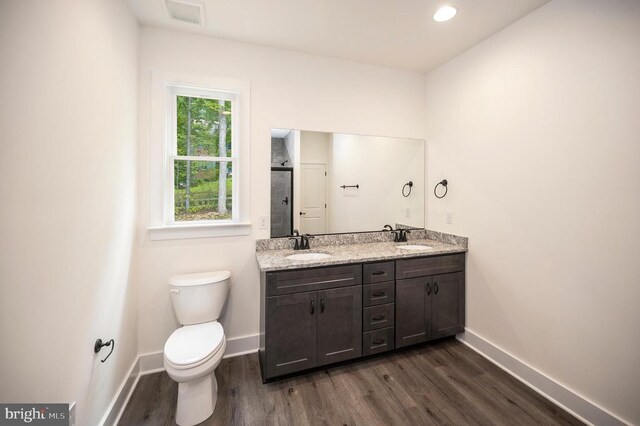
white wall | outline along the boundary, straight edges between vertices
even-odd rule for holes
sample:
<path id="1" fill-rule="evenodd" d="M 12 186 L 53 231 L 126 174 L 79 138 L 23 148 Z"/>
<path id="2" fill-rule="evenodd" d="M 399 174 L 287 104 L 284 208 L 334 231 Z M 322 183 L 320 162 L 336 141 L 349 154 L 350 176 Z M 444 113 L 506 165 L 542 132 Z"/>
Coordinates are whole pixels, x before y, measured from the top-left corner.
<path id="1" fill-rule="evenodd" d="M 640 2 L 629 0 L 555 0 L 427 75 L 427 120 L 429 189 L 444 177 L 450 181 L 449 195 L 441 201 L 429 196 L 428 223 L 430 228 L 469 236 L 470 245 L 467 267 L 467 328 L 573 390 L 632 423 L 640 425 L 640 311 L 637 304 L 640 299 L 640 67 Z M 454 225 L 445 225 L 445 211 L 453 212 Z"/>
<path id="2" fill-rule="evenodd" d="M 331 134 L 324 132 L 317 132 L 301 131 L 301 145 L 300 149 L 301 159 L 301 163 L 315 163 L 328 165 L 330 161 L 330 154 Z"/>
<path id="3" fill-rule="evenodd" d="M 425 145 L 423 140 L 416 140 L 343 134 L 334 134 L 332 138 L 331 151 L 332 172 L 329 179 L 330 192 L 329 211 L 331 227 L 330 232 L 344 232 L 382 229 L 386 223 L 395 227 L 397 223 L 424 228 L 424 185 Z M 415 184 L 409 197 L 403 197 L 402 192 L 403 185 L 412 180 Z M 354 185 L 359 184 L 360 188 L 338 188 L 342 185 Z"/>
<path id="4" fill-rule="evenodd" d="M 152 70 L 216 76 L 251 81 L 251 87 L 251 217 L 255 225 L 259 216 L 269 216 L 270 170 L 270 128 L 285 128 L 419 138 L 423 138 L 424 114 L 424 79 L 422 75 L 240 43 L 220 40 L 197 35 L 143 27 L 140 36 L 140 203 L 139 249 L 140 311 L 140 347 L 142 353 L 162 350 L 165 340 L 177 326 L 172 310 L 167 287 L 167 278 L 172 274 L 229 268 L 234 277 L 228 307 L 222 320 L 228 339 L 259 333 L 259 278 L 255 255 L 255 238 L 269 238 L 269 229 L 258 230 L 255 226 L 250 236 L 150 242 L 145 228 L 149 217 L 149 143 L 161 143 L 149 139 L 150 78 Z M 389 109 L 388 99 L 394 99 L 394 107 Z"/>
<path id="5" fill-rule="evenodd" d="M 77 402 L 77 425 L 96 425 L 100 420 L 137 355 L 137 295 L 131 275 L 135 215 L 137 83 L 137 24 L 123 1 L 104 0 L 43 2 L 17 0 L 0 2 L 0 91 L 2 98 L 0 105 L 0 234 L 3 238 L 0 259 L 0 402 Z M 96 338 L 116 338 L 115 353 L 104 365 L 92 351 Z"/>

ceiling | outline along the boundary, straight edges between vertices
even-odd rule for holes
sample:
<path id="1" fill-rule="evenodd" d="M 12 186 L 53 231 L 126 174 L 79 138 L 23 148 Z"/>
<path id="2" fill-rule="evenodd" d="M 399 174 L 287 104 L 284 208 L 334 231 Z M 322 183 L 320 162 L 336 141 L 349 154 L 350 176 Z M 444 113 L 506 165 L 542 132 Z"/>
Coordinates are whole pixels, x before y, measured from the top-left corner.
<path id="1" fill-rule="evenodd" d="M 129 0 L 132 8 L 142 24 L 205 34 L 220 38 L 240 41 L 419 72 L 427 72 L 452 58 L 544 4 L 549 0 L 395 0 L 198 0 L 205 8 L 205 26 L 180 22 L 169 18 L 164 0 Z M 433 21 L 432 14 L 443 4 L 454 5 L 459 12 L 451 21 L 440 23 Z"/>

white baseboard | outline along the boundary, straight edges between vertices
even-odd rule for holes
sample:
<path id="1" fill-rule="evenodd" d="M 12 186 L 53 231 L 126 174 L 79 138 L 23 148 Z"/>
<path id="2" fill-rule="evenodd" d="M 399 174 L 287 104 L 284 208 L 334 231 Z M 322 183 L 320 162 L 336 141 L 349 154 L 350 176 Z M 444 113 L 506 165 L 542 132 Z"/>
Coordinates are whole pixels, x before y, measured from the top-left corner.
<path id="1" fill-rule="evenodd" d="M 260 334 L 253 334 L 255 335 L 250 335 L 232 338 L 227 340 L 227 346 L 223 358 L 229 358 L 248 354 L 257 352 L 259 348 L 260 340 Z"/>
<path id="2" fill-rule="evenodd" d="M 465 329 L 465 333 L 456 336 L 460 341 L 541 395 L 585 422 L 589 424 L 601 426 L 618 426 L 631 424 L 575 392 L 537 370 L 508 352 L 490 342 L 469 329 Z"/>
<path id="3" fill-rule="evenodd" d="M 139 354 L 140 364 L 140 375 L 144 375 L 154 373 L 160 371 L 164 371 L 163 356 L 163 351 L 154 352 L 145 354 Z"/>
<path id="4" fill-rule="evenodd" d="M 139 375 L 139 357 L 136 357 L 128 372 L 111 402 L 99 424 L 101 426 L 107 426 L 116 425 L 120 418 L 138 381 Z"/>
<path id="5" fill-rule="evenodd" d="M 227 346 L 223 358 L 229 358 L 257 352 L 259 347 L 259 334 L 238 337 L 227 339 Z M 140 375 L 152 374 L 156 372 L 164 371 L 163 356 L 163 351 L 151 352 L 153 353 L 142 354 L 139 356 L 140 364 Z"/>

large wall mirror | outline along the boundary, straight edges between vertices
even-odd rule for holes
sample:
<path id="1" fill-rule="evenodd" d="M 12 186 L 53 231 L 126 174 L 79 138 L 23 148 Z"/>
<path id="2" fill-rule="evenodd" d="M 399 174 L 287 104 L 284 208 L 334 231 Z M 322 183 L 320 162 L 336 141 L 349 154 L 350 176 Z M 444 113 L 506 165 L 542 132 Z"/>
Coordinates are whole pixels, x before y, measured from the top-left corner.
<path id="1" fill-rule="evenodd" d="M 290 236 L 295 228 L 301 233 L 318 234 L 372 231 L 382 230 L 384 225 L 418 227 L 424 227 L 424 208 L 425 144 L 423 140 L 368 136 L 288 129 L 271 129 L 271 237 Z"/>

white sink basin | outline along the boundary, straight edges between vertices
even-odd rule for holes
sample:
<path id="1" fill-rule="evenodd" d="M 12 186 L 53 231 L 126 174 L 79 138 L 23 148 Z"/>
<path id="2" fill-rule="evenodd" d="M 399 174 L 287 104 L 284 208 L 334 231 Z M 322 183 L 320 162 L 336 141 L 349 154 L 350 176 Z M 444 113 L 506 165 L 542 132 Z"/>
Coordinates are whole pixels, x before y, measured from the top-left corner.
<path id="1" fill-rule="evenodd" d="M 414 245 L 408 244 L 410 245 L 401 245 L 397 246 L 398 249 L 410 251 L 428 250 L 432 249 L 432 247 L 424 245 Z"/>
<path id="2" fill-rule="evenodd" d="M 285 257 L 290 260 L 303 261 L 319 260 L 326 259 L 332 257 L 331 255 L 323 253 L 303 253 L 299 254 L 295 254 L 287 256 Z"/>

